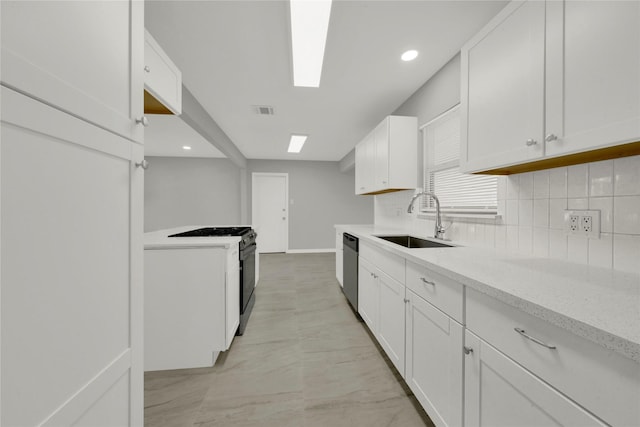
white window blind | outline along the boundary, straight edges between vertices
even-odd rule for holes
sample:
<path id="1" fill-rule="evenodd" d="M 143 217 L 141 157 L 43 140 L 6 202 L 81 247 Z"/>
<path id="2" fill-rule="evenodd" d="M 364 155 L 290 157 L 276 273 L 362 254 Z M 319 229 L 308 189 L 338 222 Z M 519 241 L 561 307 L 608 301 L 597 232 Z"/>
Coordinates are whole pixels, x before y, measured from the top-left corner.
<path id="1" fill-rule="evenodd" d="M 428 123 L 422 127 L 424 160 L 424 189 L 434 193 L 439 199 L 442 211 L 464 213 L 480 213 L 495 214 L 497 210 L 497 180 L 496 176 L 463 174 L 459 172 L 460 132 L 461 126 L 460 121 L 459 104 Z M 423 197 L 421 212 L 432 212 L 435 208 L 435 203 L 432 198 Z"/>

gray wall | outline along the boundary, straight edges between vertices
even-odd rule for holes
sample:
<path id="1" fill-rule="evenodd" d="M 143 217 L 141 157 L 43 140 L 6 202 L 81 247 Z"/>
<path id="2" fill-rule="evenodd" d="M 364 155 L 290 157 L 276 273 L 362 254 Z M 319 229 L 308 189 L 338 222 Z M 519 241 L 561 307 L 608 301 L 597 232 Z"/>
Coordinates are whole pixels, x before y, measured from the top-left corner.
<path id="1" fill-rule="evenodd" d="M 457 54 L 435 74 L 421 87 L 408 98 L 393 114 L 397 115 L 414 116 L 418 117 L 418 126 L 422 126 L 431 120 L 460 102 L 460 87 L 461 67 L 460 54 Z M 423 153 L 422 140 L 418 140 L 418 155 L 416 160 L 418 171 L 418 181 L 422 187 L 423 179 Z M 420 139 L 422 133 L 418 133 Z M 384 195 L 375 197 L 382 197 L 384 200 Z"/>
<path id="2" fill-rule="evenodd" d="M 420 88 L 405 101 L 393 114 L 395 115 L 418 116 L 418 125 L 421 126 L 455 105 L 460 102 L 460 54 L 457 54 Z"/>
<path id="3" fill-rule="evenodd" d="M 251 216 L 251 176 L 252 172 L 288 173 L 289 181 L 289 198 L 294 200 L 294 204 L 289 206 L 289 250 L 335 248 L 335 235 L 334 224 L 373 224 L 373 196 L 355 196 L 354 170 L 344 173 L 339 172 L 339 162 L 315 161 L 255 160 L 249 159 L 247 167 L 247 181 L 249 188 L 248 212 Z"/>
<path id="4" fill-rule="evenodd" d="M 206 158 L 158 157 L 147 157 L 150 165 L 145 174 L 144 206 L 145 210 L 144 230 L 149 231 L 193 224 L 237 225 L 241 223 L 241 170 L 228 159 Z"/>

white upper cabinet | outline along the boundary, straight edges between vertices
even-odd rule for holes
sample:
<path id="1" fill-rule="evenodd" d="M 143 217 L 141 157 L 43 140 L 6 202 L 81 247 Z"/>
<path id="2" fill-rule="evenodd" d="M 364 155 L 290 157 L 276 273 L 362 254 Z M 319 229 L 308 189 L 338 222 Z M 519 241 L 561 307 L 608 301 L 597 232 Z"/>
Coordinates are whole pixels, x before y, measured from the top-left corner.
<path id="1" fill-rule="evenodd" d="M 181 72 L 166 54 L 147 30 L 145 30 L 144 72 L 144 105 L 145 113 L 162 114 L 173 114 L 180 115 L 182 111 L 182 81 Z"/>
<path id="2" fill-rule="evenodd" d="M 28 1 L 2 1 L 1 28 L 2 57 L 1 74 L 2 84 L 6 86 L 98 126 L 135 141 L 142 142 L 144 133 L 140 120 L 143 114 L 143 89 L 144 3 L 139 1 L 99 1 L 95 2 L 65 1 L 34 2 Z"/>
<path id="3" fill-rule="evenodd" d="M 640 139 L 640 29 L 640 2 L 554 1 L 512 1 L 462 49 L 461 91 L 462 119 L 461 171 L 469 172 L 513 173 L 632 154 L 639 149 L 638 145 L 619 147 Z M 591 157 L 583 155 L 579 157 L 568 155 L 590 152 Z"/>
<path id="4" fill-rule="evenodd" d="M 386 192 L 410 189 L 416 188 L 418 167 L 417 156 L 417 117 L 388 116 L 356 146 L 356 194 L 378 194 Z"/>
<path id="5" fill-rule="evenodd" d="M 600 148 L 640 140 L 640 1 L 567 1 L 563 3 L 547 2 L 547 72 L 546 76 L 547 94 L 545 137 L 549 139 L 545 146 L 545 155 L 553 156 Z"/>
<path id="6" fill-rule="evenodd" d="M 463 124 L 461 170 L 474 171 L 538 158 L 542 156 L 542 147 L 539 140 L 543 131 L 544 97 L 544 28 L 545 6 L 542 1 L 512 2 L 480 33 L 463 48 L 462 59 L 462 120 Z"/>

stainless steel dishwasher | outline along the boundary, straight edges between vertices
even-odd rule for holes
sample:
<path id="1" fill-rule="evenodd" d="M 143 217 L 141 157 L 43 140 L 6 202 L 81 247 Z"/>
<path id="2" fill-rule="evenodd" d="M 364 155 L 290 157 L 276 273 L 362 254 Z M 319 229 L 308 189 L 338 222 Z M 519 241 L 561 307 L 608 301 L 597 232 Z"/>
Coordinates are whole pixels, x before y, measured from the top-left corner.
<path id="1" fill-rule="evenodd" d="M 358 238 L 347 233 L 343 233 L 343 292 L 352 307 L 357 314 L 358 311 Z"/>

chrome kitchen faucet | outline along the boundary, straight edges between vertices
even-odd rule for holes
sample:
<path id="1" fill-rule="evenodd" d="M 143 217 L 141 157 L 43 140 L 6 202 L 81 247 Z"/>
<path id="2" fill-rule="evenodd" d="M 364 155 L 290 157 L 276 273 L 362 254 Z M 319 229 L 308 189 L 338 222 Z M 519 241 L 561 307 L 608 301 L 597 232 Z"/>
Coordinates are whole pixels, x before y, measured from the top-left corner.
<path id="1" fill-rule="evenodd" d="M 412 214 L 414 202 L 421 196 L 429 196 L 433 198 L 436 204 L 436 216 L 435 227 L 434 238 L 439 239 L 443 239 L 445 230 L 442 226 L 441 217 L 440 205 L 438 197 L 434 193 L 428 192 L 421 192 L 414 195 L 409 204 L 407 212 Z"/>

